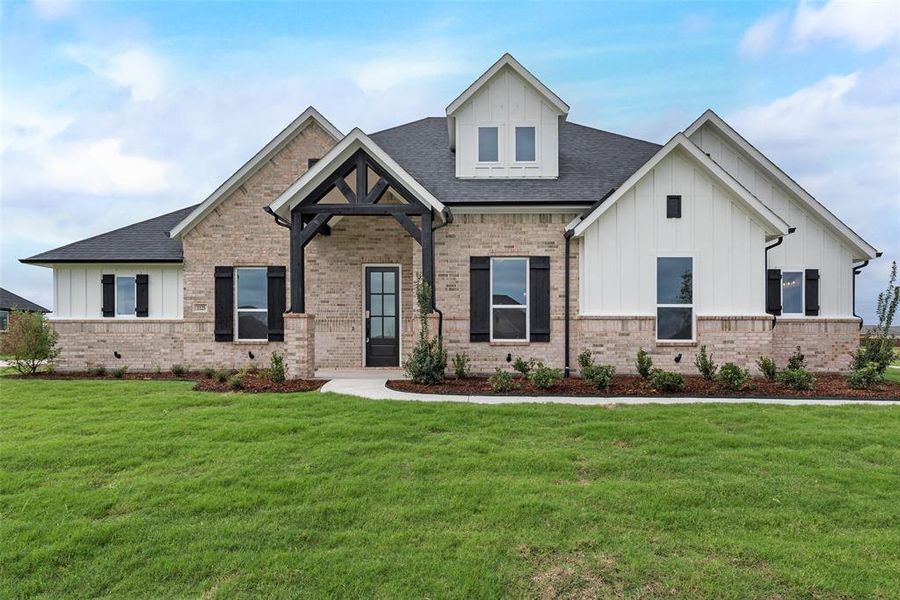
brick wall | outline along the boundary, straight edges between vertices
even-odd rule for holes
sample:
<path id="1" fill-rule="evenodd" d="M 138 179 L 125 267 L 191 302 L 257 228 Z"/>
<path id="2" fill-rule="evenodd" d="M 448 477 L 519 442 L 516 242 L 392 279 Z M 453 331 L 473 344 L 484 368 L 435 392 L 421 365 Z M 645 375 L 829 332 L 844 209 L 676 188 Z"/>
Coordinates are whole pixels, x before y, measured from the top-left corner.
<path id="1" fill-rule="evenodd" d="M 62 351 L 55 364 L 59 371 L 83 371 L 89 366 L 103 366 L 109 369 L 124 366 L 133 371 L 169 370 L 173 364 L 183 364 L 183 333 L 184 323 L 179 320 L 129 320 L 52 320 L 51 324 L 59 335 L 59 345 Z M 122 358 L 116 358 L 113 352 L 118 352 Z"/>

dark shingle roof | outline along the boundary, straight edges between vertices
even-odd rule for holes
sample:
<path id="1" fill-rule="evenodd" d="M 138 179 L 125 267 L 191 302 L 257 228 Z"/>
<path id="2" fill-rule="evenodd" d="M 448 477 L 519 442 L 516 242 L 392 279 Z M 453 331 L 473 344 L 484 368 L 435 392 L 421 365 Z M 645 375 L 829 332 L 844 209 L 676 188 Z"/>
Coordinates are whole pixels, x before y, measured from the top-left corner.
<path id="1" fill-rule="evenodd" d="M 0 288 L 0 310 L 10 310 L 14 309 L 34 312 L 49 313 L 49 310 L 37 304 L 19 296 L 5 289 Z"/>
<path id="2" fill-rule="evenodd" d="M 22 260 L 26 263 L 93 262 L 183 262 L 182 241 L 169 238 L 168 232 L 194 209 L 195 205 L 63 246 Z"/>
<path id="3" fill-rule="evenodd" d="M 430 117 L 372 134 L 371 138 L 440 201 L 446 204 L 477 203 L 593 203 L 622 183 L 660 149 L 659 145 L 568 122 L 561 123 L 559 134 L 559 177 L 555 179 L 457 179 L 455 175 L 455 154 L 450 151 L 446 117 Z"/>

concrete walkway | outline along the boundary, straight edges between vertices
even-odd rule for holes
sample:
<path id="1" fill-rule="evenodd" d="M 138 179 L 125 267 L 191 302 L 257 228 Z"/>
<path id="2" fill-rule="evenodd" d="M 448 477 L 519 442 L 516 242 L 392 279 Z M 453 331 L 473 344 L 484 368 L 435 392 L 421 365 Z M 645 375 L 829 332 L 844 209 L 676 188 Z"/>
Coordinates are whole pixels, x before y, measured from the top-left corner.
<path id="1" fill-rule="evenodd" d="M 389 389 L 384 385 L 389 377 L 379 372 L 378 376 L 343 378 L 332 379 L 322 387 L 320 391 L 352 395 L 365 398 L 434 402 L 463 402 L 481 404 L 502 404 L 543 403 L 600 406 L 614 404 L 702 404 L 717 403 L 732 404 L 745 403 L 787 405 L 828 405 L 863 404 L 881 406 L 900 405 L 900 399 L 894 400 L 824 399 L 774 398 L 679 398 L 675 397 L 653 398 L 629 397 L 605 397 L 601 398 L 552 396 L 501 396 L 421 394 L 401 392 Z"/>

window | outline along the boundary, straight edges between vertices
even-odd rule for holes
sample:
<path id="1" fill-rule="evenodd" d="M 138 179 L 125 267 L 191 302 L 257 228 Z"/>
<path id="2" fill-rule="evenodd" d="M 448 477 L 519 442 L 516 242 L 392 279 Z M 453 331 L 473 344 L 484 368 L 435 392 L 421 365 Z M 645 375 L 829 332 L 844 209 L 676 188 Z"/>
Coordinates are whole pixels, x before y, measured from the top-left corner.
<path id="1" fill-rule="evenodd" d="M 499 158 L 498 133 L 498 127 L 478 127 L 478 162 L 497 162 Z"/>
<path id="2" fill-rule="evenodd" d="M 268 288 L 267 268 L 253 267 L 251 268 L 236 268 L 236 302 L 237 340 L 254 340 L 263 341 L 268 340 L 268 309 L 267 304 Z"/>
<path id="3" fill-rule="evenodd" d="M 657 340 L 693 340 L 693 259 L 689 257 L 658 257 L 657 262 Z"/>
<path id="4" fill-rule="evenodd" d="M 9 311 L 5 310 L 0 310 L 0 331 L 4 331 L 8 330 L 9 324 Z"/>
<path id="5" fill-rule="evenodd" d="M 116 276 L 116 315 L 135 315 L 136 295 L 135 276 Z"/>
<path id="6" fill-rule="evenodd" d="M 681 206 L 681 200 L 682 200 L 680 195 L 668 195 L 667 198 L 667 218 L 676 218 L 680 219 L 682 215 Z"/>
<path id="7" fill-rule="evenodd" d="M 803 314 L 804 310 L 803 287 L 804 278 L 803 271 L 783 271 L 781 288 L 782 292 L 782 312 L 786 314 Z"/>
<path id="8" fill-rule="evenodd" d="M 536 160 L 535 131 L 535 127 L 515 127 L 515 160 L 518 162 L 532 162 Z"/>
<path id="9" fill-rule="evenodd" d="M 529 262 L 527 258 L 491 258 L 491 340 L 504 341 L 528 341 L 528 283 Z"/>

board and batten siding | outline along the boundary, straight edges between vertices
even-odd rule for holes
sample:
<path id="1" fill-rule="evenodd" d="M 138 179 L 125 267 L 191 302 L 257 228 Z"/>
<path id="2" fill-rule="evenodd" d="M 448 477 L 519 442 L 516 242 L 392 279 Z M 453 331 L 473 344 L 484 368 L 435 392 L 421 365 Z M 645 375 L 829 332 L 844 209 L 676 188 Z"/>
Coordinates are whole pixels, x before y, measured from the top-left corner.
<path id="1" fill-rule="evenodd" d="M 106 273 L 120 276 L 131 276 L 141 273 L 148 274 L 148 319 L 181 319 L 183 314 L 183 285 L 181 265 L 137 264 L 69 264 L 65 265 L 54 265 L 54 308 L 52 319 L 102 319 L 102 291 L 101 276 Z M 117 319 L 138 317 L 116 315 Z"/>
<path id="2" fill-rule="evenodd" d="M 732 192 L 713 181 L 693 159 L 677 149 L 663 159 L 587 229 L 582 238 L 580 269 L 580 311 L 582 315 L 621 316 L 656 314 L 656 260 L 658 256 L 691 256 L 694 260 L 694 314 L 701 316 L 757 316 L 765 314 L 764 228 Z M 682 195 L 682 218 L 669 220 L 666 216 L 666 195 Z"/>
<path id="3" fill-rule="evenodd" d="M 820 317 L 852 317 L 852 252 L 819 217 L 807 210 L 779 183 L 762 169 L 757 167 L 741 150 L 707 124 L 691 135 L 692 141 L 737 179 L 763 203 L 796 229 L 795 233 L 785 237 L 783 243 L 769 252 L 769 268 L 786 270 L 819 269 Z"/>
<path id="4" fill-rule="evenodd" d="M 462 178 L 485 177 L 521 177 L 554 178 L 558 176 L 558 143 L 559 113 L 527 82 L 510 68 L 503 68 L 454 113 L 456 120 L 456 162 L 457 176 Z M 535 162 L 516 163 L 514 154 L 515 126 L 535 126 Z M 478 126 L 498 127 L 498 163 L 481 163 L 477 161 L 478 142 Z"/>

